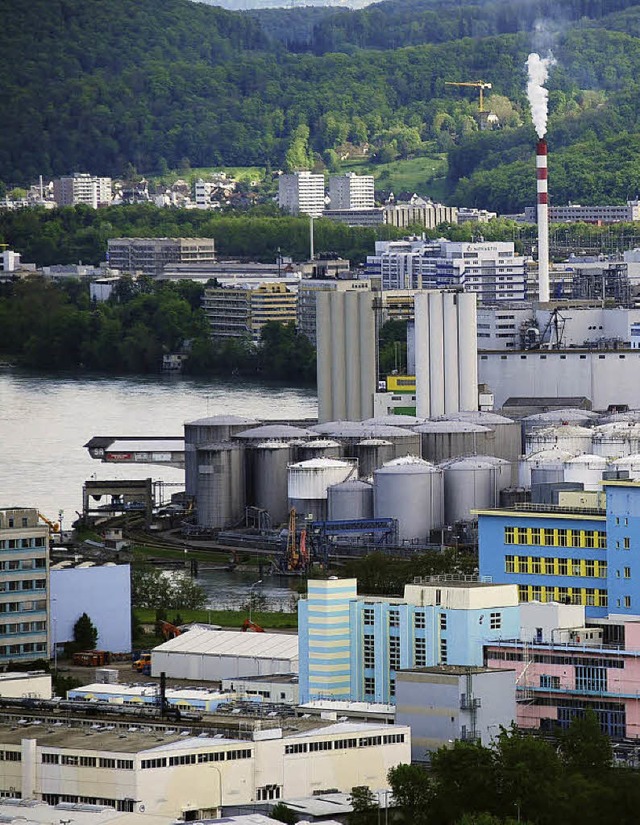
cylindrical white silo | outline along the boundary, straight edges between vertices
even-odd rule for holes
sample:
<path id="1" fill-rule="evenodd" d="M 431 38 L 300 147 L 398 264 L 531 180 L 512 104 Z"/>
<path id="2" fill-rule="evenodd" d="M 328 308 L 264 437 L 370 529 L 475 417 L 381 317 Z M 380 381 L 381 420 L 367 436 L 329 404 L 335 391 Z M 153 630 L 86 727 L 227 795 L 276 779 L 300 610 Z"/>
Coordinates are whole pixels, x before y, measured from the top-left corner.
<path id="1" fill-rule="evenodd" d="M 391 441 L 378 438 L 372 438 L 370 439 L 364 439 L 356 444 L 352 449 L 353 454 L 358 460 L 359 475 L 363 478 L 367 478 L 371 476 L 375 470 L 395 458 L 395 446 Z"/>
<path id="2" fill-rule="evenodd" d="M 453 524 L 460 521 L 469 521 L 473 519 L 471 511 L 475 509 L 486 509 L 497 506 L 499 501 L 499 489 L 497 479 L 497 467 L 492 462 L 474 457 L 466 457 L 449 461 L 442 464 L 444 487 L 444 512 L 446 524 Z"/>
<path id="3" fill-rule="evenodd" d="M 327 488 L 355 476 L 356 470 L 355 465 L 348 462 L 327 458 L 317 458 L 288 466 L 288 498 L 289 508 L 294 507 L 298 512 L 306 517 L 312 516 L 314 520 L 325 520 L 327 516 Z"/>
<path id="4" fill-rule="evenodd" d="M 431 421 L 416 425 L 412 429 L 421 435 L 421 453 L 423 459 L 436 463 L 461 456 L 485 453 L 492 448 L 494 440 L 494 431 L 488 427 L 464 421 Z"/>
<path id="5" fill-rule="evenodd" d="M 253 504 L 257 507 L 265 510 L 270 514 L 272 523 L 275 526 L 287 520 L 288 512 L 288 467 L 293 457 L 290 445 L 285 442 L 271 441 L 258 444 L 252 448 Z"/>
<path id="6" fill-rule="evenodd" d="M 571 452 L 575 454 L 590 453 L 592 449 L 593 431 L 594 430 L 576 425 L 562 424 L 530 432 L 526 435 L 526 455 L 554 448 Z"/>
<path id="7" fill-rule="evenodd" d="M 418 458 L 407 457 L 394 460 L 374 472 L 374 517 L 379 518 L 392 518 L 397 520 L 399 541 L 409 543 L 423 543 L 427 541 L 431 531 L 443 527 L 443 482 L 441 470 Z"/>
<path id="8" fill-rule="evenodd" d="M 353 520 L 371 519 L 373 515 L 373 486 L 369 483 L 356 479 L 351 479 L 327 488 L 328 519 L 332 521 Z"/>
<path id="9" fill-rule="evenodd" d="M 640 454 L 636 453 L 625 456 L 615 459 L 610 462 L 610 469 L 614 470 L 627 471 L 630 479 L 637 479 L 640 475 Z"/>
<path id="10" fill-rule="evenodd" d="M 602 489 L 601 484 L 603 474 L 608 466 L 608 462 L 606 458 L 592 454 L 581 454 L 567 461 L 564 466 L 564 482 L 583 483 L 583 489 L 587 491 L 597 491 Z"/>
<path id="11" fill-rule="evenodd" d="M 333 439 L 323 438 L 316 438 L 298 446 L 296 462 L 299 462 L 321 457 L 334 458 L 341 458 L 343 451 L 342 445 L 337 441 Z"/>
<path id="12" fill-rule="evenodd" d="M 429 308 L 429 292 L 417 292 L 414 298 L 414 314 L 415 320 L 414 331 L 414 338 L 416 381 L 416 411 L 418 416 L 428 418 L 432 414 L 431 410 L 429 370 L 430 359 Z"/>
<path id="13" fill-rule="evenodd" d="M 231 415 L 217 415 L 184 423 L 185 455 L 185 494 L 190 497 L 196 495 L 198 469 L 196 452 L 199 445 L 227 442 L 238 432 L 246 429 L 259 423 L 256 419 Z"/>
<path id="14" fill-rule="evenodd" d="M 444 366 L 444 325 L 442 293 L 429 293 L 429 380 L 431 416 L 443 415 L 445 411 L 444 394 L 445 381 Z"/>
<path id="15" fill-rule="evenodd" d="M 443 303 L 443 337 L 444 359 L 444 413 L 458 412 L 459 408 L 459 362 L 458 339 L 458 316 L 456 302 L 457 296 L 453 293 L 443 293 L 442 297 Z"/>
<path id="16" fill-rule="evenodd" d="M 458 340 L 459 362 L 459 410 L 464 411 L 474 411 L 478 409 L 478 370 L 477 347 L 477 302 L 476 295 L 472 293 L 456 293 L 458 308 Z"/>
<path id="17" fill-rule="evenodd" d="M 605 458 L 614 459 L 633 454 L 640 451 L 632 448 L 632 442 L 628 437 L 628 424 L 624 422 L 620 422 L 601 425 L 594 427 L 592 439 L 592 452 Z"/>
<path id="18" fill-rule="evenodd" d="M 523 486 L 529 486 L 542 484 L 559 483 L 564 481 L 564 466 L 571 458 L 576 457 L 574 453 L 557 449 L 549 449 L 532 454 L 527 456 L 523 464 L 528 470 L 529 474 L 529 481 L 524 480 Z"/>

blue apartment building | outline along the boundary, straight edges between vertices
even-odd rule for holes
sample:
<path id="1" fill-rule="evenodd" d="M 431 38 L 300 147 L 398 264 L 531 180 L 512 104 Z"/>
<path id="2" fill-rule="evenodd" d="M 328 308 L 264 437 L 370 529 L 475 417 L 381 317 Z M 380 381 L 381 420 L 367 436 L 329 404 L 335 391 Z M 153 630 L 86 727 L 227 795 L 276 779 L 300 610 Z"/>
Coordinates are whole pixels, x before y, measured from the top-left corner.
<path id="1" fill-rule="evenodd" d="M 403 599 L 358 596 L 356 579 L 309 580 L 307 598 L 299 601 L 299 674 L 301 703 L 318 699 L 395 703 L 396 673 L 402 669 L 449 664 L 479 667 L 483 662 L 483 644 L 503 638 L 518 638 L 520 627 L 517 588 L 483 581 L 425 580 L 406 586 Z"/>
<path id="2" fill-rule="evenodd" d="M 521 505 L 513 508 L 478 511 L 479 567 L 481 576 L 491 577 L 493 581 L 518 585 L 519 601 L 557 602 L 584 605 L 587 618 L 602 618 L 611 613 L 626 615 L 640 615 L 640 594 L 637 587 L 640 567 L 640 482 L 625 480 L 603 482 L 606 495 L 606 509 L 573 508 L 547 505 Z"/>

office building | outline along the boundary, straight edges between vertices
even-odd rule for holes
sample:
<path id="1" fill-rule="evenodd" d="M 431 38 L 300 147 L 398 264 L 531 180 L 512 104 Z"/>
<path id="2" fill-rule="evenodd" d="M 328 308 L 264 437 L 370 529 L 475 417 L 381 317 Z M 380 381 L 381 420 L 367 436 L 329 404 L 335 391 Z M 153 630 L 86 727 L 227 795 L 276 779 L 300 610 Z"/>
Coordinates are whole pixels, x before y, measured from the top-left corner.
<path id="1" fill-rule="evenodd" d="M 456 207 L 450 207 L 413 195 L 408 202 L 391 200 L 383 206 L 384 223 L 390 225 L 401 228 L 406 228 L 416 226 L 433 229 L 444 223 L 458 224 L 458 211 Z"/>
<path id="2" fill-rule="evenodd" d="M 53 181 L 53 192 L 56 205 L 60 207 L 82 204 L 95 208 L 110 205 L 112 198 L 112 178 L 93 176 L 87 173 L 75 173 L 72 175 L 59 178 Z"/>
<path id="3" fill-rule="evenodd" d="M 491 304 L 503 302 L 524 300 L 526 296 L 525 259 L 515 253 L 513 242 L 478 243 L 414 240 L 400 241 L 378 241 L 375 245 L 375 255 L 367 257 L 366 275 L 371 278 L 380 277 L 382 289 L 444 289 L 455 288 L 476 294 L 479 304 Z"/>
<path id="4" fill-rule="evenodd" d="M 162 277 L 166 264 L 192 264 L 213 263 L 215 259 L 214 239 L 208 238 L 116 238 L 108 240 L 108 262 L 110 267 L 126 273 L 138 273 L 154 277 Z"/>
<path id="5" fill-rule="evenodd" d="M 517 588 L 480 581 L 441 581 L 436 578 L 405 586 L 404 598 L 373 598 L 358 596 L 356 579 L 331 579 L 324 581 L 309 580 L 307 598 L 299 602 L 300 702 L 324 698 L 382 703 L 395 702 L 397 673 L 401 670 L 447 664 L 482 666 L 482 644 L 493 639 L 518 637 L 524 623 L 519 609 Z"/>
<path id="6" fill-rule="evenodd" d="M 303 797 L 331 787 L 344 793 L 359 785 L 386 789 L 388 770 L 410 760 L 410 731 L 407 727 L 360 723 L 319 724 L 303 729 L 292 724 L 286 734 L 279 727 L 256 729 L 234 739 L 224 734 L 203 736 L 184 728 L 134 726 L 129 722 L 77 727 L 64 723 L 53 727 L 0 724 L 0 751 L 3 755 L 3 794 L 39 800 L 52 804 L 105 805 L 123 811 L 186 821 L 220 815 L 224 808 Z"/>
<path id="7" fill-rule="evenodd" d="M 603 205 L 585 206 L 578 204 L 570 204 L 562 206 L 549 206 L 549 220 L 556 223 L 567 223 L 578 222 L 600 224 L 620 222 L 632 222 L 640 220 L 640 200 L 628 200 L 625 205 Z M 527 222 L 536 222 L 536 207 L 525 207 L 524 217 Z"/>
<path id="8" fill-rule="evenodd" d="M 290 174 L 282 174 L 279 179 L 278 203 L 281 209 L 295 216 L 303 214 L 317 217 L 321 216 L 325 205 L 325 187 L 324 174 L 314 174 L 309 171 L 301 171 Z"/>
<path id="9" fill-rule="evenodd" d="M 40 523 L 38 510 L 30 508 L 0 508 L 0 663 L 20 662 L 48 658 L 49 574 L 48 566 L 49 526 Z"/>
<path id="10" fill-rule="evenodd" d="M 370 209 L 374 207 L 374 175 L 357 175 L 353 172 L 337 176 L 329 176 L 329 197 L 332 210 Z"/>
<path id="11" fill-rule="evenodd" d="M 297 295 L 282 283 L 266 283 L 253 288 L 207 288 L 204 293 L 203 304 L 204 311 L 210 326 L 211 335 L 213 339 L 234 338 L 250 339 L 254 344 L 259 342 L 263 327 L 269 322 L 287 323 L 296 321 Z"/>

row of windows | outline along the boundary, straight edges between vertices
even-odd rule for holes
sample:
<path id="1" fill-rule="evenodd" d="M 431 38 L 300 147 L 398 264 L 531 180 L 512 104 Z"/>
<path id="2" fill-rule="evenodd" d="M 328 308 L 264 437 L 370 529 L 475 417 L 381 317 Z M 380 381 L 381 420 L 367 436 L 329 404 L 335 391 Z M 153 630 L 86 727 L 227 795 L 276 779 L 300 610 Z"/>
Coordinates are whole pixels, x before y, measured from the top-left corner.
<path id="1" fill-rule="evenodd" d="M 522 556 L 509 555 L 505 557 L 505 573 L 520 573 L 536 575 L 592 577 L 599 578 L 607 578 L 607 562 L 597 560 L 548 557 Z M 630 568 L 624 568 L 629 571 L 630 577 Z"/>
<path id="2" fill-rule="evenodd" d="M 504 528 L 504 544 L 510 544 L 571 547 L 595 549 L 606 549 L 607 544 L 606 531 L 556 528 L 518 527 L 509 526 Z"/>
<path id="3" fill-rule="evenodd" d="M 106 807 L 110 807 L 122 812 L 133 812 L 135 800 L 129 798 L 123 799 L 103 798 L 62 794 L 42 793 L 42 801 L 53 806 L 64 803 L 95 805 Z"/>
<path id="4" fill-rule="evenodd" d="M 28 643 L 5 645 L 0 645 L 0 656 L 11 656 L 35 653 L 44 653 L 46 650 L 46 643 L 42 642 L 38 642 L 36 643 Z"/>
<path id="5" fill-rule="evenodd" d="M 21 762 L 21 751 L 0 751 L 0 761 L 6 761 Z"/>
<path id="6" fill-rule="evenodd" d="M 392 608 L 388 613 L 389 627 L 400 627 L 400 611 Z M 365 607 L 363 610 L 363 621 L 364 625 L 373 625 L 375 620 L 375 613 L 373 608 Z M 414 626 L 418 629 L 424 629 L 426 626 L 426 617 L 424 613 L 414 613 Z"/>
<path id="7" fill-rule="evenodd" d="M 530 660 L 538 664 L 563 665 L 567 666 L 598 667 L 618 669 L 624 669 L 625 663 L 623 658 L 615 659 L 572 656 L 561 653 L 556 654 L 546 653 L 536 653 L 527 656 L 521 651 L 489 650 L 487 658 L 492 660 L 521 662 Z"/>
<path id="8" fill-rule="evenodd" d="M 46 630 L 46 621 L 35 621 L 33 622 L 25 622 L 6 624 L 0 624 L 0 636 L 16 634 L 20 633 L 41 632 Z"/>
<path id="9" fill-rule="evenodd" d="M 45 547 L 45 537 L 33 537 L 31 538 L 26 538 L 6 539 L 0 540 L 0 550 L 7 550 L 31 548 L 41 547 Z"/>
<path id="10" fill-rule="evenodd" d="M 0 614 L 4 613 L 23 612 L 33 612 L 46 610 L 46 599 L 44 600 L 31 600 L 7 602 L 0 602 Z"/>
<path id="11" fill-rule="evenodd" d="M 50 764 L 96 768 L 133 770 L 134 766 L 133 760 L 124 759 L 104 758 L 85 756 L 80 756 L 72 754 L 63 754 L 43 752 L 41 758 L 42 764 Z"/>
<path id="12" fill-rule="evenodd" d="M 608 606 L 608 591 L 596 588 L 560 587 L 533 585 L 519 585 L 519 600 L 523 602 L 536 601 L 547 602 L 554 601 L 566 604 L 606 607 Z"/>
<path id="13" fill-rule="evenodd" d="M 5 561 L 0 561 L 0 571 L 18 570 L 42 569 L 46 568 L 46 558 L 42 557 L 41 558 L 19 559 L 12 559 Z"/>
<path id="14" fill-rule="evenodd" d="M 46 589 L 46 579 L 37 579 L 33 580 L 25 579 L 20 580 L 0 580 L 0 593 L 22 591 L 37 589 Z"/>
<path id="15" fill-rule="evenodd" d="M 178 756 L 173 756 L 168 759 L 166 757 L 162 757 L 151 759 L 143 759 L 141 763 L 141 769 L 163 768 L 168 766 L 185 765 L 208 762 L 219 761 L 227 761 L 251 758 L 252 754 L 252 749 L 241 749 L 237 750 L 233 750 L 194 754 L 185 754 Z"/>
<path id="16" fill-rule="evenodd" d="M 389 735 L 359 738 L 354 738 L 335 740 L 325 740 L 317 742 L 303 743 L 294 743 L 285 745 L 285 754 L 287 755 L 311 752 L 348 749 L 385 744 L 403 743 L 406 740 L 404 734 L 389 734 Z M 371 693 L 374 692 L 372 688 Z"/>

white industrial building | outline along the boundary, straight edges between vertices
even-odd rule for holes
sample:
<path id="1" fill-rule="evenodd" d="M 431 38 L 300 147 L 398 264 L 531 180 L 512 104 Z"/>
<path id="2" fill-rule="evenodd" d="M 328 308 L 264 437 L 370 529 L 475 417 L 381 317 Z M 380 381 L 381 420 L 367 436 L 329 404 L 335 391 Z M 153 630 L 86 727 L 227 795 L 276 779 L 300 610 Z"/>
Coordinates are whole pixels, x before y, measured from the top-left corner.
<path id="1" fill-rule="evenodd" d="M 428 241 L 419 238 L 399 241 L 377 241 L 375 245 L 375 255 L 367 257 L 366 275 L 371 278 L 380 277 L 383 290 L 396 289 L 436 289 L 459 288 L 477 295 L 479 303 L 486 304 L 524 300 L 526 296 L 525 258 L 515 253 L 513 242 L 468 243 L 444 240 Z"/>
<path id="2" fill-rule="evenodd" d="M 140 728 L 129 721 L 115 725 L 43 726 L 38 719 L 34 724 L 0 725 L 0 751 L 3 755 L 2 793 L 54 804 L 62 803 L 109 806 L 118 810 L 153 815 L 185 820 L 210 817 L 223 809 L 258 802 L 307 796 L 329 788 L 348 793 L 356 785 L 386 789 L 388 771 L 396 765 L 410 762 L 410 728 L 403 726 L 374 725 L 363 723 L 338 723 L 286 734 L 279 728 L 255 730 L 245 738 L 199 735 L 170 728 Z"/>
<path id="3" fill-rule="evenodd" d="M 337 176 L 329 176 L 329 194 L 331 209 L 339 210 L 366 209 L 374 208 L 374 175 L 357 175 L 353 172 Z"/>
<path id="4" fill-rule="evenodd" d="M 130 565 L 108 563 L 100 566 L 90 562 L 76 563 L 69 561 L 52 565 L 50 572 L 51 613 L 52 624 L 51 649 L 73 640 L 73 627 L 83 613 L 87 614 L 98 631 L 97 648 L 113 652 L 131 652 L 131 582 Z"/>
<path id="5" fill-rule="evenodd" d="M 9 672 L 0 673 L 0 697 L 4 699 L 15 698 L 27 698 L 50 699 L 52 695 L 52 681 L 51 674 L 41 671 Z"/>
<path id="6" fill-rule="evenodd" d="M 558 223 L 569 223 L 574 222 L 599 223 L 631 222 L 640 220 L 640 200 L 628 200 L 625 205 L 595 205 L 591 206 L 578 204 L 559 205 L 549 206 L 549 220 Z M 536 222 L 536 206 L 525 207 L 524 216 L 526 221 Z"/>
<path id="7" fill-rule="evenodd" d="M 152 652 L 152 675 L 157 676 L 164 671 L 168 677 L 200 681 L 218 681 L 233 677 L 272 674 L 298 673 L 298 634 L 278 633 L 261 633 L 211 630 L 203 626 L 197 626 L 157 647 Z"/>
<path id="8" fill-rule="evenodd" d="M 293 215 L 305 214 L 316 217 L 321 215 L 325 205 L 325 187 L 324 174 L 314 174 L 309 171 L 299 171 L 292 174 L 282 174 L 279 179 L 278 202 L 281 209 Z"/>
<path id="9" fill-rule="evenodd" d="M 75 173 L 71 175 L 62 177 L 53 181 L 53 194 L 57 206 L 73 206 L 77 204 L 87 205 L 95 209 L 99 207 L 109 205 L 112 200 L 112 178 L 92 176 L 88 173 Z"/>

